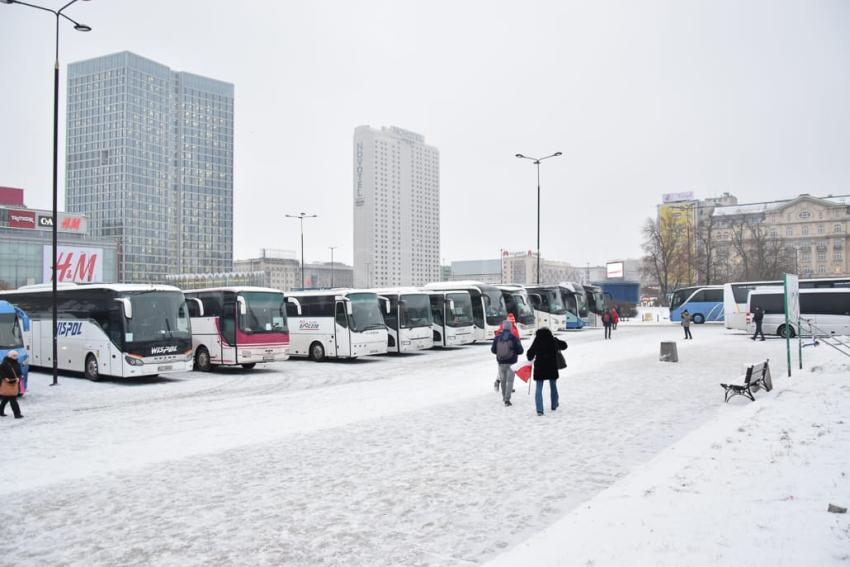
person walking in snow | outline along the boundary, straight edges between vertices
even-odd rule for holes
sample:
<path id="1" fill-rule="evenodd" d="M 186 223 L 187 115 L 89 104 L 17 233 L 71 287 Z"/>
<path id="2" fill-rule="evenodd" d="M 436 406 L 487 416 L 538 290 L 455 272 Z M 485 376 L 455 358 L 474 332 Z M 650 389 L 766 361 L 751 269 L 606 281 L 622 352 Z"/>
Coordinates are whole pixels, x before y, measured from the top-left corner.
<path id="1" fill-rule="evenodd" d="M 604 330 L 604 339 L 611 339 L 611 332 L 613 323 L 611 313 L 607 307 L 602 314 L 601 317 Z"/>
<path id="2" fill-rule="evenodd" d="M 616 330 L 620 318 L 618 310 L 619 309 L 615 306 L 611 311 L 611 315 L 612 323 L 613 330 Z"/>
<path id="3" fill-rule="evenodd" d="M 0 364 L 0 416 L 5 416 L 4 410 L 7 404 L 11 405 L 14 416 L 17 419 L 24 417 L 21 413 L 17 398 L 20 391 L 21 369 L 18 360 L 18 352 L 12 349 Z"/>
<path id="4" fill-rule="evenodd" d="M 535 402 L 538 417 L 544 415 L 542 392 L 544 382 L 548 381 L 550 386 L 551 410 L 555 411 L 559 405 L 559 397 L 556 382 L 559 376 L 557 356 L 561 351 L 567 349 L 567 343 L 554 337 L 550 329 L 546 327 L 542 327 L 536 331 L 534 340 L 526 353 L 528 360 L 533 360 L 534 364 L 533 375 L 535 382 Z"/>
<path id="5" fill-rule="evenodd" d="M 511 366 L 517 362 L 518 355 L 523 353 L 524 349 L 518 337 L 513 332 L 509 321 L 506 320 L 500 333 L 495 337 L 491 346 L 491 352 L 496 355 L 498 367 L 498 378 L 497 383 L 500 383 L 503 401 L 505 406 L 511 406 L 511 395 L 513 391 L 514 372 Z"/>
<path id="6" fill-rule="evenodd" d="M 520 339 L 520 334 L 517 326 L 515 322 L 515 317 L 512 313 L 508 313 L 506 320 L 501 323 L 495 334 L 496 338 L 508 327 L 515 338 Z M 498 371 L 494 385 L 494 390 L 499 393 L 500 389 L 500 374 Z"/>
<path id="7" fill-rule="evenodd" d="M 760 307 L 756 307 L 753 316 L 753 321 L 755 325 L 755 330 L 754 334 L 751 338 L 754 342 L 759 334 L 761 337 L 761 341 L 765 340 L 762 327 L 764 316 L 764 310 Z"/>
<path id="8" fill-rule="evenodd" d="M 681 319 L 681 324 L 684 330 L 685 340 L 693 338 L 690 331 L 691 317 L 688 311 L 686 310 L 682 312 Z"/>

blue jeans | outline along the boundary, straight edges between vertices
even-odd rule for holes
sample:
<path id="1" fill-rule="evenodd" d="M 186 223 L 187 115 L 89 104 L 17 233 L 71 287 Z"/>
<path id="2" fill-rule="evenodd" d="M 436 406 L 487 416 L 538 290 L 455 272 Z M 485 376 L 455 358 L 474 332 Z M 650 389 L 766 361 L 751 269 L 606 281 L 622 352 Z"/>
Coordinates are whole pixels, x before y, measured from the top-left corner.
<path id="1" fill-rule="evenodd" d="M 535 394 L 535 400 L 537 412 L 544 412 L 543 401 L 543 396 L 542 396 L 544 380 L 535 380 L 536 385 Z M 556 380 L 554 379 L 547 380 L 550 386 L 551 402 L 551 407 L 553 411 L 559 406 L 559 397 L 557 389 Z"/>

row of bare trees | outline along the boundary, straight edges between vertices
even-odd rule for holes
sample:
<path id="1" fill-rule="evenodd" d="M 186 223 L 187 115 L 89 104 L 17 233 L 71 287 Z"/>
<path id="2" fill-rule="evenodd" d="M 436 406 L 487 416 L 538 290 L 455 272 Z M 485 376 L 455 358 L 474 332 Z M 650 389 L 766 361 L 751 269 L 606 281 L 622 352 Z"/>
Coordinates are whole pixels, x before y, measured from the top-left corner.
<path id="1" fill-rule="evenodd" d="M 774 280 L 781 279 L 782 273 L 796 270 L 795 251 L 786 247 L 782 241 L 756 218 L 742 215 L 731 219 L 724 219 L 723 226 L 719 228 L 717 219 L 709 214 L 695 230 L 692 224 L 679 221 L 667 215 L 659 215 L 658 221 L 650 218 L 645 221 L 642 231 L 644 256 L 642 269 L 646 277 L 657 285 L 661 302 L 666 302 L 669 293 L 680 287 L 688 285 L 706 285 L 737 281 Z"/>

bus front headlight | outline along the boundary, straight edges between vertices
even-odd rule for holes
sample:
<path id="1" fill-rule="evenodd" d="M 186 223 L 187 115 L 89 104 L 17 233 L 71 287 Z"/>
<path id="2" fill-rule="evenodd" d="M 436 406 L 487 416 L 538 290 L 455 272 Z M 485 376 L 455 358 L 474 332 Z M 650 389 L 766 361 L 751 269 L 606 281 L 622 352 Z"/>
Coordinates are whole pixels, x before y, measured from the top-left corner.
<path id="1" fill-rule="evenodd" d="M 125 355 L 125 361 L 132 366 L 143 366 L 144 364 L 142 358 L 137 356 L 131 355 Z"/>

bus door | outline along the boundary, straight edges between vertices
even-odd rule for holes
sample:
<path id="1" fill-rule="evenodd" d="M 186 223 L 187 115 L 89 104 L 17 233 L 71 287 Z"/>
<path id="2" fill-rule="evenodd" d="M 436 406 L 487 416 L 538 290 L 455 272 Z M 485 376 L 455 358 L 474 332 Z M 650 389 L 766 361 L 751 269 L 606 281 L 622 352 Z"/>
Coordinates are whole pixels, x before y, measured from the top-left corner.
<path id="1" fill-rule="evenodd" d="M 236 294 L 232 292 L 225 292 L 223 295 L 223 302 L 220 321 L 222 338 L 221 351 L 219 354 L 221 362 L 227 364 L 233 364 L 237 363 L 237 346 L 236 335 L 237 313 L 238 308 Z"/>
<path id="2" fill-rule="evenodd" d="M 338 357 L 351 357 L 351 335 L 348 314 L 350 303 L 345 301 L 336 301 L 335 309 L 334 328 L 336 355 Z"/>
<path id="3" fill-rule="evenodd" d="M 444 324 L 445 316 L 448 316 L 444 312 L 444 297 L 439 295 L 430 295 L 429 298 L 431 307 L 432 319 L 432 334 L 435 345 L 446 346 L 443 337 L 445 331 Z"/>

